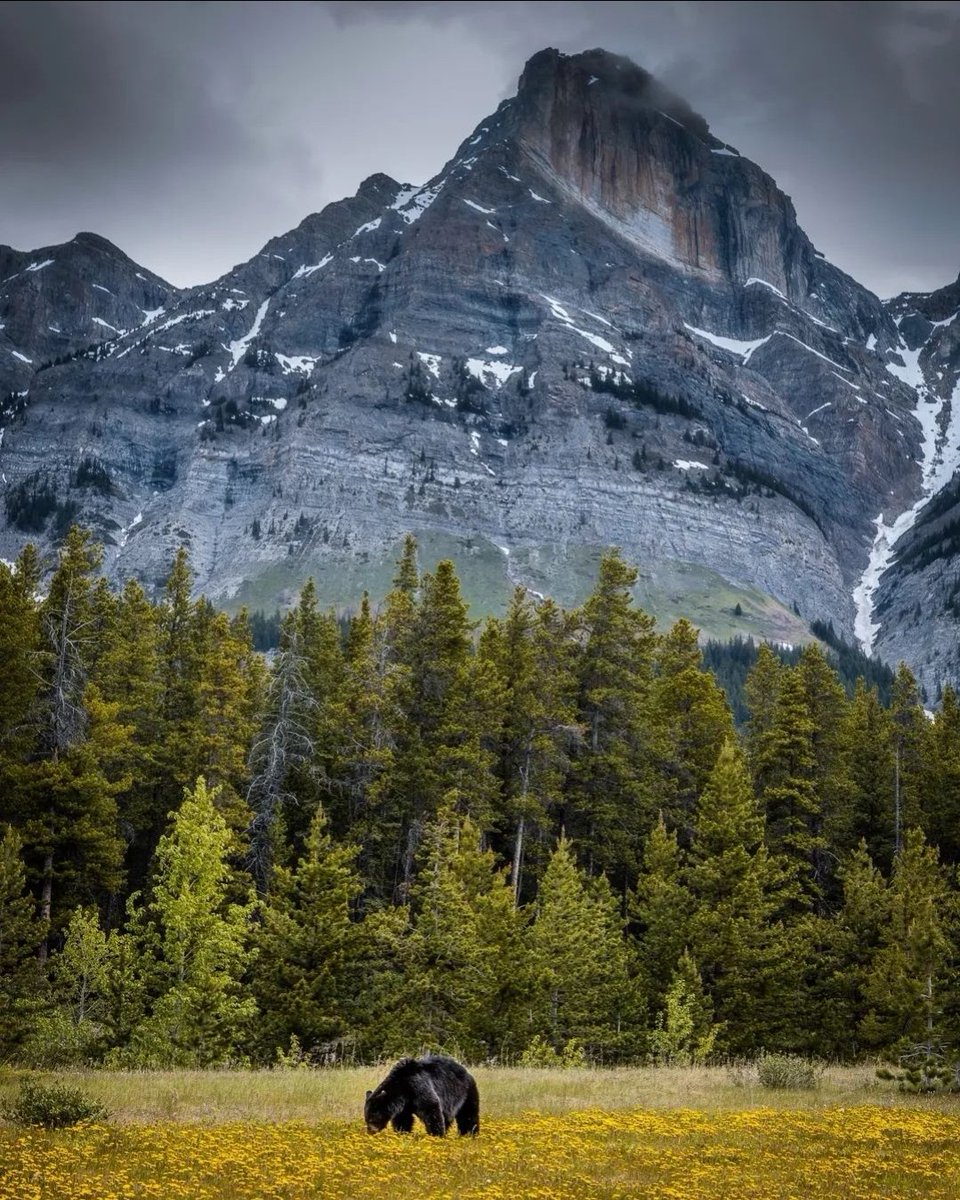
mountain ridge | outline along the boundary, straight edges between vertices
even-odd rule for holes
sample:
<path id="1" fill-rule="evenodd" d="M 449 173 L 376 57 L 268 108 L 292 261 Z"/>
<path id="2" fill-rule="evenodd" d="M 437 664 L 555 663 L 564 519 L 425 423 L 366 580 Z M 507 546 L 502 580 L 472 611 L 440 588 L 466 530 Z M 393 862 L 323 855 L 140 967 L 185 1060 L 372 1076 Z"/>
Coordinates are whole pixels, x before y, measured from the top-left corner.
<path id="1" fill-rule="evenodd" d="M 109 568 L 156 582 L 164 556 L 182 539 L 192 545 L 199 586 L 223 599 L 249 594 L 257 578 L 282 577 L 279 594 L 308 573 L 388 560 L 405 530 L 456 544 L 462 560 L 479 544 L 505 589 L 515 581 L 546 592 L 562 586 L 563 563 L 610 542 L 666 576 L 687 565 L 851 634 L 873 620 L 875 590 L 865 589 L 879 511 L 898 517 L 925 498 L 924 445 L 932 436 L 905 358 L 912 322 L 823 259 L 801 229 L 791 202 L 761 168 L 712 136 L 705 120 L 630 62 L 597 50 L 570 56 L 546 49 L 528 61 L 515 96 L 478 124 L 439 173 L 419 189 L 376 174 L 207 286 L 164 292 L 162 312 L 137 325 L 131 301 L 95 318 L 84 294 L 69 362 L 9 365 L 2 352 L 5 439 L 0 450 L 8 501 L 0 552 L 11 558 L 24 533 L 10 519 L 8 498 L 42 472 L 61 503 L 71 500 L 107 543 Z M 102 492 L 76 487 L 80 452 L 101 462 L 110 486 Z M 92 349 L 78 339 L 97 319 L 115 328 Z M 0 325 L 10 302 L 0 284 Z"/>

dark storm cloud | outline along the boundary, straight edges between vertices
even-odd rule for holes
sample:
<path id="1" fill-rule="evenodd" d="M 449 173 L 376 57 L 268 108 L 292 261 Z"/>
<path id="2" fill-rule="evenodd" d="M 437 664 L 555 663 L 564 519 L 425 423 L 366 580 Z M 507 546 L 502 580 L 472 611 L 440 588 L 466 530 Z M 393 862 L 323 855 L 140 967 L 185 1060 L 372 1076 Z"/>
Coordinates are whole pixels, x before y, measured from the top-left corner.
<path id="1" fill-rule="evenodd" d="M 417 182 L 434 173 L 470 128 L 512 90 L 525 58 L 546 44 L 570 51 L 601 45 L 643 64 L 705 115 L 716 132 L 762 164 L 794 198 L 802 224 L 827 256 L 881 293 L 941 285 L 960 269 L 960 231 L 955 215 L 960 179 L 960 5 L 953 3 L 539 3 L 163 3 L 0 4 L 0 240 L 27 248 L 68 238 L 81 227 L 103 232 L 145 265 L 181 284 L 211 278 L 377 170 Z"/>

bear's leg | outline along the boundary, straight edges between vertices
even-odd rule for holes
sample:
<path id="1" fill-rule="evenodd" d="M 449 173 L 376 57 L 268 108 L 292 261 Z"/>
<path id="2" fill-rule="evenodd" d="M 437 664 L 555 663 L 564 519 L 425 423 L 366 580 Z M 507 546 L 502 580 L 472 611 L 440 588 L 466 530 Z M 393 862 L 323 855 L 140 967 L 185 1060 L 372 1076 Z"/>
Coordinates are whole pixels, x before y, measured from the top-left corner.
<path id="1" fill-rule="evenodd" d="M 456 1114 L 456 1122 L 460 1135 L 469 1135 L 476 1136 L 479 1132 L 479 1095 L 475 1082 L 471 1081 L 467 1095 Z"/>
<path id="2" fill-rule="evenodd" d="M 427 1133 L 433 1136 L 443 1137 L 447 1131 L 441 1104 L 438 1099 L 424 1101 L 420 1107 L 417 1113 L 425 1125 Z"/>
<path id="3" fill-rule="evenodd" d="M 392 1126 L 395 1131 L 399 1133 L 411 1133 L 413 1126 L 414 1114 L 413 1109 L 406 1105 L 392 1120 Z"/>

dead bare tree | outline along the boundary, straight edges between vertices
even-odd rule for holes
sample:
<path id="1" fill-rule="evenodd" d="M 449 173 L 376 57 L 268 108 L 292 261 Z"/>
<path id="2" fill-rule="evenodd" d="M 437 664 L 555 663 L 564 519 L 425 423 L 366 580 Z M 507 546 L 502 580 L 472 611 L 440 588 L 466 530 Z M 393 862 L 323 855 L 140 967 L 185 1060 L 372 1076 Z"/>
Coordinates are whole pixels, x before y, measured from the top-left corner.
<path id="1" fill-rule="evenodd" d="M 310 768 L 316 746 L 309 727 L 309 719 L 319 705 L 307 685 L 299 635 L 292 623 L 285 631 L 282 645 L 274 660 L 272 678 L 268 689 L 265 719 L 253 743 L 248 760 L 251 776 L 247 796 L 253 815 L 249 828 L 250 844 L 248 862 L 259 892 L 266 893 L 273 864 L 274 848 L 273 841 L 277 817 L 285 805 L 295 805 L 298 799 L 288 786 L 291 771 L 298 766 Z"/>

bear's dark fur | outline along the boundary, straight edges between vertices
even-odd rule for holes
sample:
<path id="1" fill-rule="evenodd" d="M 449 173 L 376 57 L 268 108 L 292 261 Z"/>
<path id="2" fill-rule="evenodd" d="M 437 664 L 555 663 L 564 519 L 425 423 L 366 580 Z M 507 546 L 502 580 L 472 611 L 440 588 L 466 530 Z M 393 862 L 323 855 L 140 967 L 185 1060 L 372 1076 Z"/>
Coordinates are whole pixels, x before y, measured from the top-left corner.
<path id="1" fill-rule="evenodd" d="M 475 1080 L 463 1066 L 448 1057 L 430 1055 L 419 1059 L 405 1058 L 399 1061 L 375 1090 L 367 1093 L 364 1109 L 364 1116 L 368 1133 L 378 1133 L 390 1122 L 397 1132 L 406 1133 L 412 1130 L 414 1117 L 419 1117 L 429 1134 L 443 1137 L 454 1120 L 461 1135 L 477 1135 L 479 1131 L 479 1094 Z"/>

